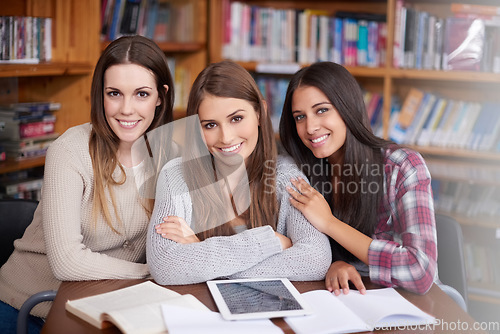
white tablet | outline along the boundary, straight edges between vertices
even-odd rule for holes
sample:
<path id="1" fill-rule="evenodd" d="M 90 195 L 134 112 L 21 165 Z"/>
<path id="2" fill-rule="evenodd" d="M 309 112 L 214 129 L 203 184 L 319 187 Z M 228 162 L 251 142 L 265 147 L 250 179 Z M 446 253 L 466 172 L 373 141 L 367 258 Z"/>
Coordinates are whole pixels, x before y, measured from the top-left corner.
<path id="1" fill-rule="evenodd" d="M 208 287 L 223 318 L 227 320 L 256 319 L 305 315 L 313 313 L 311 307 L 306 303 L 301 295 L 288 279 L 283 278 L 263 279 L 258 279 L 213 280 L 207 282 Z"/>

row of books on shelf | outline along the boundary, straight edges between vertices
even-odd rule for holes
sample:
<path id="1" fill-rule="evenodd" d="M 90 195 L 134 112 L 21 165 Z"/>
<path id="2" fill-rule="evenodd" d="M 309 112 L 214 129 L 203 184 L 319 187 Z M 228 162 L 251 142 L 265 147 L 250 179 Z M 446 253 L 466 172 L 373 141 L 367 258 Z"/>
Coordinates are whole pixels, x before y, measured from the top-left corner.
<path id="1" fill-rule="evenodd" d="M 482 223 L 488 223 L 496 221 L 500 218 L 500 186 L 498 184 L 489 185 L 474 183 L 470 183 L 466 181 L 451 181 L 433 178 L 431 182 L 434 198 L 434 202 L 435 210 L 446 214 L 457 215 L 464 217 L 474 218 L 480 216 L 488 220 Z"/>
<path id="2" fill-rule="evenodd" d="M 276 134 L 279 130 L 279 124 L 287 89 L 290 78 L 272 76 L 272 75 L 255 74 L 254 78 L 263 96 L 267 103 L 268 109 L 273 125 L 273 129 Z M 382 120 L 383 97 L 381 93 L 364 90 L 363 95 L 366 108 L 372 129 L 373 132 L 378 136 L 383 136 L 383 118 Z M 399 106 L 397 103 L 393 103 L 393 107 L 399 110 Z"/>
<path id="3" fill-rule="evenodd" d="M 0 16 L 0 63 L 37 63 L 41 61 L 50 61 L 52 58 L 52 18 L 44 17 L 18 16 Z"/>
<path id="4" fill-rule="evenodd" d="M 0 151 L 5 153 L 6 158 L 18 161 L 36 157 L 44 156 L 50 144 L 56 139 L 58 135 L 55 131 L 55 126 L 56 116 L 53 112 L 61 108 L 61 103 L 51 102 L 26 102 L 24 103 L 14 103 L 0 106 Z"/>
<path id="5" fill-rule="evenodd" d="M 26 199 L 41 200 L 41 190 L 43 182 L 43 179 L 33 179 L 31 180 L 25 180 L 15 184 L 0 184 L 0 199 L 12 198 L 17 199 Z"/>
<path id="6" fill-rule="evenodd" d="M 43 166 L 34 168 L 28 169 L 7 173 L 0 175 L 0 198 L 19 198 L 40 200 L 41 196 L 41 191 L 43 180 Z"/>
<path id="7" fill-rule="evenodd" d="M 449 5 L 453 16 L 443 18 L 413 7 L 411 3 L 407 3 L 403 0 L 396 0 L 394 41 L 393 64 L 394 68 L 402 68 L 436 70 L 467 70 L 500 73 L 500 7 L 471 4 L 453 3 Z"/>
<path id="8" fill-rule="evenodd" d="M 500 256 L 500 249 L 497 247 L 486 247 L 483 245 L 476 243 L 464 242 L 464 257 L 468 282 L 487 283 L 485 284 L 500 285 L 500 267 L 498 264 L 498 259 Z"/>
<path id="9" fill-rule="evenodd" d="M 192 42 L 194 38 L 194 6 L 193 2 L 189 2 L 158 0 L 103 0 L 101 12 L 101 39 L 111 41 L 121 36 L 138 34 L 153 39 L 157 42 Z"/>
<path id="10" fill-rule="evenodd" d="M 500 119 L 498 112 L 500 108 L 500 103 L 494 102 L 486 102 L 482 103 L 444 98 L 434 93 L 426 92 L 416 88 L 411 88 L 404 101 L 399 113 L 391 116 L 389 135 L 391 139 L 400 144 L 426 146 L 433 146 L 481 151 L 499 151 Z"/>
<path id="11" fill-rule="evenodd" d="M 279 124 L 282 111 L 287 88 L 289 83 L 289 79 L 269 76 L 264 76 L 260 75 L 256 76 L 255 80 L 263 96 L 267 103 L 268 109 L 271 119 L 273 125 L 273 129 L 276 134 L 279 130 Z"/>
<path id="12" fill-rule="evenodd" d="M 307 9 L 280 9 L 265 7 L 227 0 L 223 2 L 223 57 L 239 61 L 278 62 L 286 63 L 295 62 L 303 64 L 318 61 L 331 61 L 348 66 L 360 66 L 379 67 L 384 66 L 385 60 L 387 29 L 385 15 L 348 12 L 338 12 L 334 15 L 326 11 Z"/>

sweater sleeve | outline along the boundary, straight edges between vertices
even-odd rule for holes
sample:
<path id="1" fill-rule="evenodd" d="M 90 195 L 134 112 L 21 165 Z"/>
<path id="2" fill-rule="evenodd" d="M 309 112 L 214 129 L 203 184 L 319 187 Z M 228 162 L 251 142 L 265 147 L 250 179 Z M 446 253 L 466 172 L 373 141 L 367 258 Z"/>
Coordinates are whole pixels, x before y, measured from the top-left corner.
<path id="1" fill-rule="evenodd" d="M 156 282 L 164 285 L 193 284 L 221 277 L 226 277 L 249 268 L 269 257 L 282 251 L 279 240 L 270 226 L 264 226 L 252 229 L 230 236 L 211 237 L 201 242 L 188 244 L 181 244 L 165 238 L 155 232 L 154 226 L 162 222 L 163 217 L 170 216 L 177 216 L 183 218 L 190 224 L 192 205 L 179 165 L 178 168 L 167 168 L 162 171 L 158 179 L 155 206 L 148 231 L 147 244 L 147 261 L 152 275 Z"/>
<path id="2" fill-rule="evenodd" d="M 295 281 L 318 280 L 324 279 L 327 271 L 331 263 L 331 251 L 329 242 L 327 236 L 320 232 L 310 224 L 300 211 L 294 208 L 289 201 L 289 195 L 286 190 L 286 186 L 294 187 L 289 180 L 292 178 L 302 177 L 305 181 L 307 179 L 291 160 L 282 158 L 278 160 L 276 191 L 280 206 L 277 230 L 284 235 L 291 239 L 293 246 L 285 250 L 268 258 L 254 266 L 244 271 L 235 274 L 232 278 L 261 277 L 284 277 Z"/>
<path id="3" fill-rule="evenodd" d="M 391 208 L 387 223 L 380 223 L 374 239 L 369 248 L 369 258 L 370 278 L 375 283 L 387 286 L 398 286 L 410 291 L 421 294 L 427 292 L 433 283 L 437 270 L 437 246 L 435 220 L 432 196 L 430 175 L 427 168 L 420 155 L 413 153 L 406 155 L 403 150 L 399 150 L 391 157 L 395 157 L 399 154 L 403 156 L 401 164 L 386 164 L 386 169 L 390 166 L 397 166 L 392 170 L 386 170 L 387 178 L 387 203 Z"/>
<path id="4" fill-rule="evenodd" d="M 47 153 L 42 197 L 43 217 L 43 227 L 47 254 L 50 265 L 57 279 L 70 281 L 79 280 L 110 279 L 125 279 L 142 278 L 148 275 L 147 265 L 129 261 L 103 254 L 97 250 L 93 251 L 83 243 L 82 224 L 82 203 L 84 199 L 86 178 L 89 174 L 89 166 L 84 166 L 82 156 L 88 155 L 88 145 L 76 143 L 75 140 L 67 142 L 60 140 L 51 145 Z M 84 136 L 74 136 L 68 138 L 86 142 Z M 110 234 L 113 232 L 106 226 Z M 89 221 L 88 226 L 93 226 Z"/>

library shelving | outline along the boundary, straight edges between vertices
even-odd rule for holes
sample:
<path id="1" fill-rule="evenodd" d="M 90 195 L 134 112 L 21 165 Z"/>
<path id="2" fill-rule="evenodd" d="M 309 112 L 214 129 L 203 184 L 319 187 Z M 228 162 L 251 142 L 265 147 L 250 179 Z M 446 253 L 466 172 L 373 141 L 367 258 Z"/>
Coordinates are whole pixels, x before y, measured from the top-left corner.
<path id="1" fill-rule="evenodd" d="M 0 92 L 0 99 L 1 103 L 48 101 L 61 103 L 62 107 L 57 113 L 55 131 L 62 134 L 69 127 L 90 121 L 90 87 L 93 70 L 99 56 L 100 49 L 99 40 L 99 20 L 100 0 L 83 1 L 69 0 L 56 0 L 48 2 L 43 0 L 5 2 L 0 9 L 0 16 L 43 17 L 51 18 L 52 22 L 51 39 L 51 60 L 33 64 L 18 64 L 4 63 L 0 64 L 0 80 L 3 86 Z M 0 162 L 0 174 L 19 171 L 30 168 L 44 166 L 44 157 L 20 161 L 6 161 Z"/>
<path id="2" fill-rule="evenodd" d="M 175 93 L 174 118 L 179 118 L 185 115 L 185 109 L 190 88 L 196 77 L 207 64 L 207 38 L 208 0 L 165 0 L 119 1 L 103 0 L 101 12 L 101 48 L 104 49 L 109 44 L 110 40 L 119 36 L 125 32 L 131 34 L 139 34 L 154 40 L 165 53 L 169 59 L 175 85 Z M 137 22 L 131 26 L 124 27 L 122 22 Z M 133 7 L 138 10 L 126 10 Z"/>
<path id="3" fill-rule="evenodd" d="M 424 68 L 417 69 L 412 66 L 402 65 L 395 61 L 399 51 L 397 46 L 401 36 L 397 36 L 399 7 L 404 6 L 444 20 L 454 15 L 450 5 L 468 3 L 491 6 L 499 6 L 496 0 L 444 0 L 440 1 L 424 0 L 368 0 L 350 1 L 344 0 L 326 1 L 269 1 L 249 0 L 243 1 L 221 0 L 211 0 L 209 11 L 209 61 L 214 62 L 227 58 L 235 60 L 257 76 L 264 74 L 258 72 L 262 62 L 273 63 L 269 59 L 255 60 L 242 53 L 235 57 L 225 49 L 232 42 L 231 37 L 235 34 L 252 45 L 254 38 L 260 38 L 258 30 L 250 37 L 245 37 L 241 31 L 246 29 L 245 9 L 253 14 L 254 7 L 270 9 L 272 13 L 281 10 L 285 11 L 290 9 L 334 17 L 340 12 L 367 13 L 371 15 L 385 15 L 387 33 L 385 37 L 385 55 L 378 66 L 344 66 L 354 75 L 365 90 L 381 94 L 383 98 L 383 137 L 389 138 L 391 114 L 395 100 L 403 101 L 412 88 L 433 93 L 447 99 L 457 99 L 474 102 L 500 102 L 500 74 L 493 71 L 447 70 L 441 68 Z M 418 146 L 410 146 L 419 151 L 429 163 L 445 164 L 446 170 L 432 176 L 436 179 L 468 185 L 493 187 L 492 191 L 497 197 L 491 199 L 500 205 L 498 190 L 500 184 L 491 180 L 476 180 L 469 175 L 462 175 L 450 181 L 449 178 L 466 164 L 469 171 L 488 171 L 499 174 L 500 152 L 492 150 L 487 152 L 444 147 Z M 480 230 L 482 234 L 497 235 L 489 244 L 491 250 L 499 252 L 500 246 L 500 217 L 496 214 L 485 218 L 483 215 L 469 216 L 448 212 L 462 224 L 466 243 L 480 244 L 482 240 L 474 237 L 470 230 Z M 491 307 L 500 312 L 500 277 L 495 283 L 470 280 L 470 299 L 484 309 Z M 240 15 L 241 25 L 235 28 L 227 18 L 233 15 Z M 299 56 L 294 60 L 300 66 L 305 66 L 312 61 L 298 62 Z M 490 267 L 499 269 L 498 261 L 488 263 Z M 491 121 L 496 122 L 500 117 L 500 109 Z M 299 25 L 300 15 L 296 14 L 294 25 Z M 239 8 L 240 12 L 233 13 L 235 2 Z M 292 47 L 300 48 L 300 41 Z M 473 314 L 480 318 L 479 311 Z M 259 23 L 251 22 L 249 27 Z M 281 39 L 286 40 L 286 35 L 282 35 Z M 318 57 L 315 61 L 324 59 Z M 276 14 L 285 16 L 289 14 Z"/>
<path id="4" fill-rule="evenodd" d="M 63 106 L 56 114 L 55 132 L 61 134 L 70 127 L 90 121 L 90 88 L 94 68 L 100 54 L 110 42 L 102 36 L 101 16 L 103 7 L 109 1 L 93 0 L 84 1 L 68 0 L 24 0 L 5 3 L 0 10 L 0 16 L 47 17 L 52 19 L 52 57 L 50 61 L 43 61 L 34 64 L 6 63 L 0 64 L 0 103 L 43 101 L 59 102 Z M 185 106 L 189 89 L 196 76 L 207 65 L 207 37 L 208 1 L 191 0 L 187 1 L 168 0 L 166 1 L 144 1 L 140 3 L 160 3 L 176 6 L 189 7 L 190 12 L 179 21 L 189 24 L 191 33 L 189 38 L 154 40 L 168 57 L 173 69 L 177 102 L 174 111 L 174 118 L 179 118 L 185 115 Z M 0 187 L 3 179 L 9 179 L 10 175 L 44 165 L 44 156 L 20 161 L 8 160 L 0 162 Z M 170 27 L 171 30 L 187 30 Z"/>

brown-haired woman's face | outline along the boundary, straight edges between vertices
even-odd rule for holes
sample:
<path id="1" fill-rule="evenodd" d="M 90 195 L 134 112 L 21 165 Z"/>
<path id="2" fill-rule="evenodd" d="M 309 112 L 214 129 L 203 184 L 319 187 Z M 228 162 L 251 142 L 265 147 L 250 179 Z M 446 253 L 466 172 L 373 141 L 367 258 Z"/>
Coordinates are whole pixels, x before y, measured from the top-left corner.
<path id="1" fill-rule="evenodd" d="M 347 127 L 338 112 L 323 92 L 316 87 L 308 86 L 296 88 L 292 98 L 292 115 L 295 121 L 298 135 L 305 146 L 311 150 L 315 157 L 320 158 L 329 158 L 330 162 L 334 162 L 339 159 L 338 155 L 346 140 Z"/>
<path id="2" fill-rule="evenodd" d="M 255 149 L 258 139 L 259 119 L 257 113 L 251 104 L 245 100 L 233 98 L 219 97 L 208 95 L 203 98 L 198 110 L 201 125 L 207 146 L 210 152 L 218 157 L 227 160 L 237 154 L 241 156 L 245 162 Z"/>
<path id="3" fill-rule="evenodd" d="M 121 64 L 111 66 L 105 71 L 104 78 L 104 107 L 106 119 L 110 127 L 120 140 L 120 146 L 125 145 L 132 145 L 138 138 L 144 134 L 151 124 L 154 118 L 156 106 L 161 104 L 154 75 L 151 71 L 139 65 L 133 64 Z"/>

